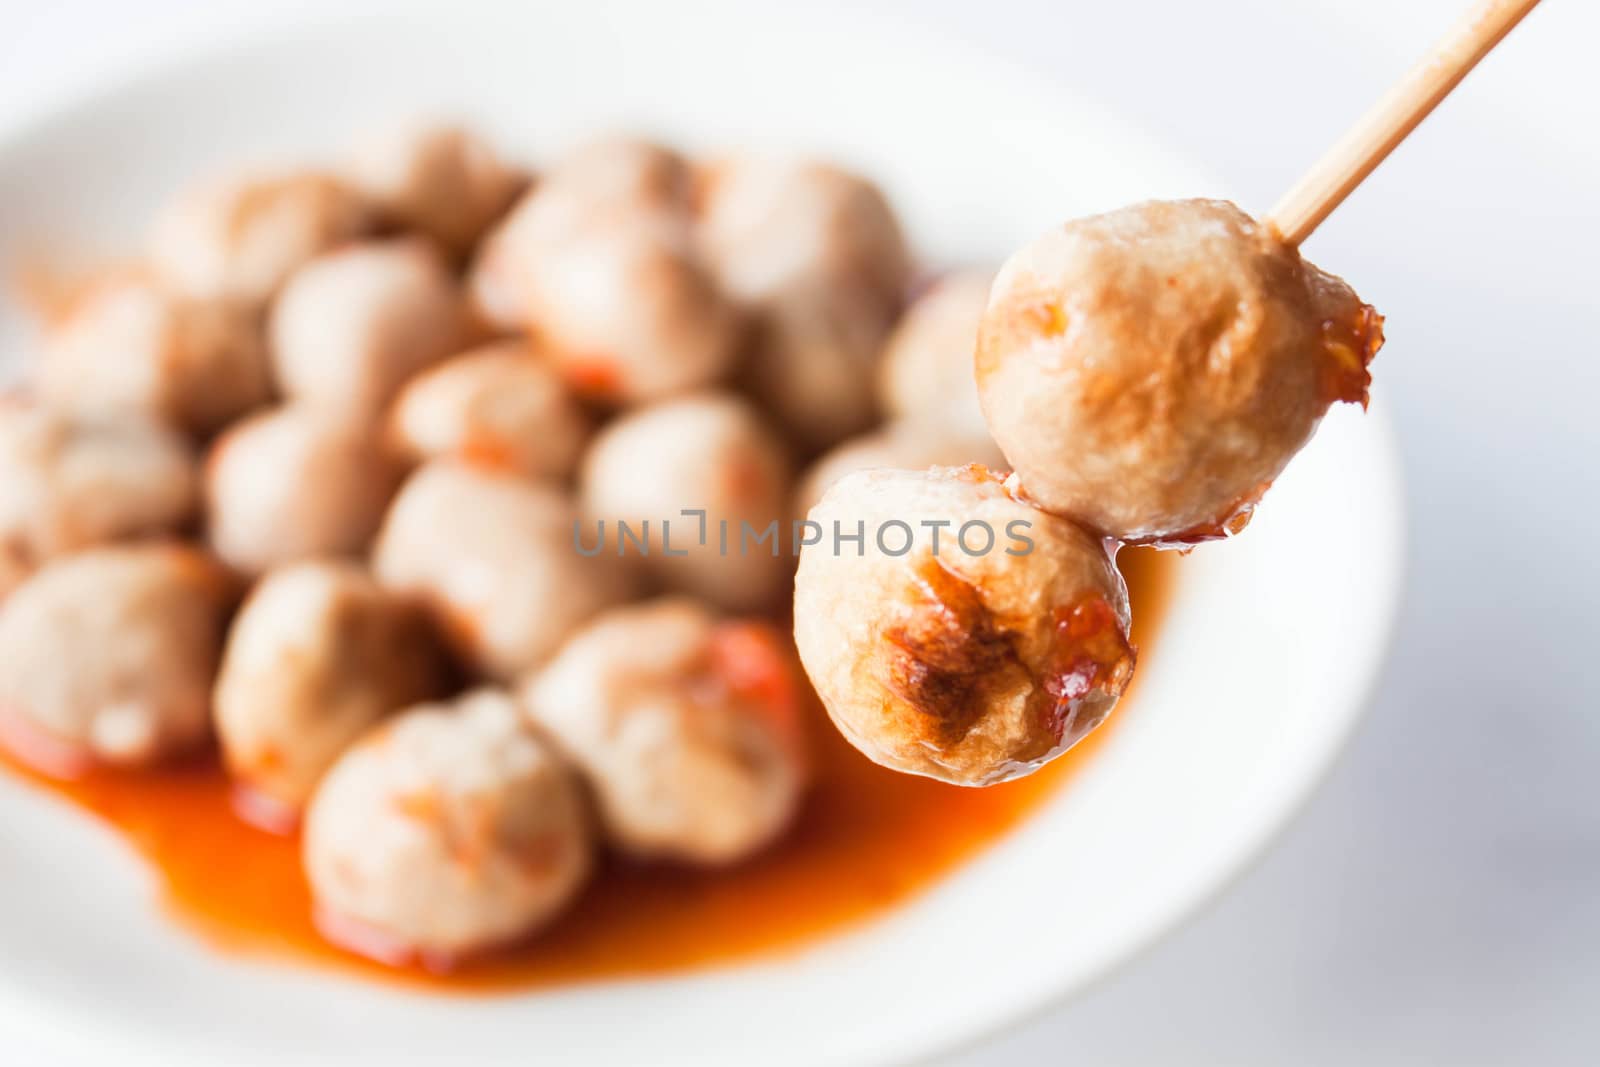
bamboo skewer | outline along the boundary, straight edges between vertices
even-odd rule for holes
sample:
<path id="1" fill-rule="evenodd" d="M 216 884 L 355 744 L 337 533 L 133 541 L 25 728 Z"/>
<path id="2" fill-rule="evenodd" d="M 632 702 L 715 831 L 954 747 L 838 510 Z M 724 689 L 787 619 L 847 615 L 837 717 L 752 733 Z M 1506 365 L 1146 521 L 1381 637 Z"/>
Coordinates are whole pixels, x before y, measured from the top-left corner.
<path id="1" fill-rule="evenodd" d="M 1482 0 L 1394 86 L 1280 199 L 1264 219 L 1286 244 L 1297 246 L 1412 132 L 1494 46 L 1498 44 L 1540 0 Z"/>

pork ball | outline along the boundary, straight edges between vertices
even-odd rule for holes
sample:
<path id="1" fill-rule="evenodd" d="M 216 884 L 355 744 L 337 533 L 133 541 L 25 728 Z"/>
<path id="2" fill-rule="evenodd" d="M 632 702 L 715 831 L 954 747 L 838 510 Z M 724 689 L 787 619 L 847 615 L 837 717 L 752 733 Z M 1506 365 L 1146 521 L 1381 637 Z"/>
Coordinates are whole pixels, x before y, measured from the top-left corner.
<path id="1" fill-rule="evenodd" d="M 623 561 L 578 552 L 577 510 L 567 494 L 553 485 L 534 483 L 515 475 L 439 460 L 418 469 L 405 484 L 387 516 L 374 553 L 374 568 L 380 580 L 393 589 L 420 597 L 432 611 L 453 648 L 473 669 L 492 678 L 510 680 L 544 660 L 573 629 L 602 608 L 626 599 L 632 584 Z"/>
<path id="2" fill-rule="evenodd" d="M 794 288 L 765 303 L 753 320 L 751 343 L 740 384 L 774 415 L 789 438 L 804 452 L 815 453 L 870 428 L 881 419 L 873 386 L 877 355 L 893 320 L 893 308 L 863 292 L 834 291 L 816 284 Z"/>
<path id="3" fill-rule="evenodd" d="M 702 386 L 722 378 L 731 367 L 740 328 L 739 319 L 691 253 L 686 226 L 673 218 L 644 217 L 620 220 L 598 219 L 580 226 L 527 265 L 519 305 L 526 313 L 525 323 L 541 341 L 572 390 L 594 401 L 610 405 L 629 405 Z"/>
<path id="4" fill-rule="evenodd" d="M 836 481 L 809 515 L 821 532 L 801 553 L 795 589 L 794 633 L 804 667 L 838 728 L 862 753 L 890 768 L 964 785 L 987 785 L 1026 774 L 1079 741 L 1108 715 L 1131 677 L 1135 655 L 1129 641 L 1129 608 L 1124 585 L 1102 540 L 1074 524 L 1039 511 L 1017 497 L 1012 485 L 977 465 L 919 472 L 872 469 Z"/>
<path id="5" fill-rule="evenodd" d="M 405 227 L 425 233 L 448 252 L 459 253 L 469 249 L 508 208 L 526 182 L 525 176 L 503 161 L 486 141 L 460 126 L 446 125 L 415 125 L 388 131 L 359 147 L 346 168 L 346 179 L 386 216 Z"/>
<path id="6" fill-rule="evenodd" d="M 748 157 L 722 161 L 706 169 L 699 198 L 699 236 L 721 284 L 741 299 L 759 303 L 806 279 L 820 279 L 838 287 L 867 289 L 886 301 L 899 303 L 909 277 L 910 259 L 898 221 L 883 194 L 870 181 L 825 163 Z"/>
<path id="7" fill-rule="evenodd" d="M 799 713 L 802 682 L 779 634 L 763 622 L 723 620 L 691 600 L 673 598 L 612 610 L 582 629 L 523 690 L 524 707 L 588 777 L 609 840 L 632 855 L 720 865 L 744 858 L 773 840 L 791 820 L 805 781 L 804 745 Z"/>
<path id="8" fill-rule="evenodd" d="M 589 420 L 564 385 L 555 369 L 527 343 L 510 341 L 488 345 L 452 359 L 412 380 L 397 398 L 392 417 L 392 435 L 405 453 L 416 459 L 452 457 L 471 464 L 537 478 L 565 478 L 572 473 L 589 430 Z"/>
<path id="9" fill-rule="evenodd" d="M 55 774 L 72 775 L 89 764 L 146 765 L 193 748 L 207 737 L 210 693 L 231 593 L 224 570 L 198 551 L 170 544 L 94 548 L 47 563 L 0 605 L 0 720 L 5 740 L 20 756 Z"/>
<path id="10" fill-rule="evenodd" d="M 1341 280 L 1320 271 L 1229 202 L 1191 200 L 1143 203 L 1059 226 L 1013 256 L 997 277 L 980 335 L 976 364 L 978 386 L 990 429 L 1034 502 L 1123 541 L 1186 544 L 1235 532 L 1335 399 L 1365 403 L 1370 377 L 1366 366 L 1382 342 L 1381 318 Z"/>
<path id="11" fill-rule="evenodd" d="M 588 230 L 604 231 L 631 225 L 653 225 L 679 229 L 687 223 L 692 178 L 687 163 L 670 150 L 650 142 L 621 137 L 609 137 L 585 143 L 563 157 L 485 239 L 470 275 L 469 289 L 479 316 L 505 332 L 528 330 L 539 265 Z"/>
<path id="12" fill-rule="evenodd" d="M 893 468 L 919 470 L 934 466 L 958 467 L 976 463 L 993 468 L 1002 467 L 1004 462 L 998 448 L 985 432 L 947 423 L 908 419 L 892 422 L 878 429 L 840 444 L 814 462 L 803 475 L 796 490 L 794 513 L 803 518 L 831 485 L 846 474 L 873 468 Z"/>
<path id="13" fill-rule="evenodd" d="M 466 306 L 455 281 L 432 246 L 408 239 L 351 245 L 318 257 L 293 275 L 273 308 L 269 334 L 279 383 L 288 396 L 352 421 L 369 421 L 381 415 L 402 385 L 413 375 L 461 349 L 469 340 Z"/>
<path id="14" fill-rule="evenodd" d="M 203 436 L 269 400 L 273 388 L 258 315 L 253 308 L 227 299 L 178 297 L 146 273 L 125 272 L 99 280 L 75 301 L 63 319 L 48 329 L 34 379 L 40 395 L 57 407 L 88 413 L 128 410 L 142 412 Z"/>
<path id="15" fill-rule="evenodd" d="M 819 450 L 867 427 L 876 417 L 873 382 L 877 356 L 901 306 L 910 271 L 909 257 L 899 226 L 884 196 L 871 183 L 826 164 L 738 158 L 710 169 L 704 182 L 698 235 L 721 286 L 753 312 L 754 330 L 746 371 L 749 386 L 803 446 Z"/>
<path id="16" fill-rule="evenodd" d="M 310 557 L 355 555 L 364 551 L 376 532 L 400 476 L 394 459 L 366 432 L 313 407 L 291 404 L 258 414 L 234 425 L 214 443 L 206 464 L 204 486 L 209 539 L 214 552 L 241 572 L 257 573 L 287 562 Z"/>
<path id="17" fill-rule="evenodd" d="M 884 347 L 878 370 L 878 392 L 883 408 L 893 416 L 948 421 L 950 425 L 987 437 L 973 367 L 978 331 L 988 300 L 992 271 L 961 270 L 942 277 L 912 303 L 895 326 Z"/>
<path id="18" fill-rule="evenodd" d="M 316 791 L 307 812 L 302 850 L 320 929 L 334 943 L 390 964 L 414 962 L 443 969 L 465 956 L 523 938 L 561 912 L 589 876 L 592 850 L 582 793 L 572 773 L 527 724 L 513 701 L 503 693 L 485 690 L 466 695 L 452 705 L 422 705 L 405 711 L 370 730 L 333 765 Z"/>
<path id="19" fill-rule="evenodd" d="M 215 725 L 225 763 L 240 790 L 241 808 L 255 821 L 278 827 L 291 824 L 325 770 L 369 726 L 385 715 L 438 694 L 444 680 L 443 663 L 432 631 L 419 606 L 382 588 L 357 563 L 307 560 L 271 571 L 249 594 L 228 635 L 214 695 Z"/>
<path id="20" fill-rule="evenodd" d="M 600 549 L 600 558 L 635 558 L 647 574 L 667 589 L 693 595 L 734 611 L 770 606 L 781 596 L 792 564 L 787 535 L 789 468 L 783 448 L 748 403 L 728 393 L 703 393 L 654 405 L 620 417 L 602 429 L 583 461 L 580 476 L 586 546 Z"/>
<path id="21" fill-rule="evenodd" d="M 0 402 L 0 595 L 40 563 L 60 555 L 97 544 L 173 532 L 193 518 L 199 494 L 196 462 L 186 442 L 172 431 L 137 414 L 74 416 L 47 409 L 14 397 Z"/>
<path id="22" fill-rule="evenodd" d="M 688 211 L 693 190 L 693 174 L 687 161 L 671 148 L 642 138 L 612 134 L 583 141 L 563 155 L 545 176 L 545 188 L 578 194 L 599 208 Z"/>
<path id="23" fill-rule="evenodd" d="M 201 298 L 226 298 L 257 307 L 271 298 L 292 272 L 317 255 L 370 230 L 374 218 L 369 204 L 348 186 L 326 175 L 311 172 L 265 176 L 253 175 L 212 180 L 184 192 L 161 213 L 151 238 L 148 254 L 159 275 L 178 292 Z"/>

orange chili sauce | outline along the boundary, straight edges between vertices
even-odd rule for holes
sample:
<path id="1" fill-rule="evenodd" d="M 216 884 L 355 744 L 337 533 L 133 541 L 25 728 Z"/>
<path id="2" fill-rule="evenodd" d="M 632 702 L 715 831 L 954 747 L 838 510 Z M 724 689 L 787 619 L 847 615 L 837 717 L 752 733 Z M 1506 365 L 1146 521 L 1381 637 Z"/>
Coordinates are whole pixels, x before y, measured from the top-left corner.
<path id="1" fill-rule="evenodd" d="M 874 765 L 843 741 L 818 707 L 811 724 L 815 781 L 794 827 L 774 848 L 730 870 L 700 871 L 607 861 L 572 910 L 523 946 L 465 963 L 447 973 L 390 968 L 343 952 L 324 941 L 314 928 L 309 891 L 300 868 L 297 837 L 274 835 L 241 822 L 230 807 L 228 782 L 214 758 L 145 773 L 98 770 L 72 781 L 53 780 L 25 767 L 0 749 L 0 764 L 111 824 L 159 872 L 163 903 L 185 926 L 222 949 L 337 968 L 377 979 L 451 992 L 493 992 L 689 970 L 797 946 L 875 916 L 920 892 L 1015 826 L 1092 759 L 1119 717 L 1135 712 L 1126 697 L 1110 721 L 1065 755 L 1026 779 L 984 789 L 968 789 L 896 773 Z M 1145 658 L 1165 603 L 1171 557 L 1133 548 L 1120 557 L 1134 609 L 1134 639 Z"/>

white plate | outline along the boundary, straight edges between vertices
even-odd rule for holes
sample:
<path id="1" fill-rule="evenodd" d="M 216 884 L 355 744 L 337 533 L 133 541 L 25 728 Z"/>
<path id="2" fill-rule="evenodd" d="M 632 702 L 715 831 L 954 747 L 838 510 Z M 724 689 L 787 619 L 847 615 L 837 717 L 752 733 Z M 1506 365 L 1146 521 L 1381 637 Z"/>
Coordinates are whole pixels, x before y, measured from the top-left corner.
<path id="1" fill-rule="evenodd" d="M 1024 827 L 919 899 L 880 921 L 796 953 L 691 976 L 488 999 L 432 998 L 323 973 L 235 960 L 209 951 L 157 914 L 147 873 L 104 829 L 12 782 L 0 782 L 0 1029 L 80 1049 L 114 1050 L 120 1062 L 307 1062 L 357 1054 L 383 1064 L 572 1062 L 820 1063 L 901 1060 L 969 1039 L 1073 990 L 1165 932 L 1240 869 L 1305 797 L 1349 731 L 1380 662 L 1398 588 L 1400 508 L 1394 461 L 1379 420 L 1338 411 L 1239 541 L 1198 551 L 1182 568 L 1177 601 L 1146 661 L 1137 703 L 1090 766 Z M 1147 196 L 1225 194 L 1092 103 L 911 31 L 857 17 L 641 2 L 532 7 L 464 20 L 448 12 L 317 26 L 173 65 L 44 119 L 0 146 L 0 263 L 43 251 L 75 258 L 131 247 L 151 210 L 176 184 L 213 164 L 331 153 L 354 131 L 419 112 L 461 115 L 483 123 L 509 147 L 536 157 L 598 128 L 644 128 L 700 146 L 760 144 L 836 155 L 882 180 L 930 260 L 992 259 L 1061 218 Z M 16 314 L 8 314 L 0 344 L 19 345 Z"/>

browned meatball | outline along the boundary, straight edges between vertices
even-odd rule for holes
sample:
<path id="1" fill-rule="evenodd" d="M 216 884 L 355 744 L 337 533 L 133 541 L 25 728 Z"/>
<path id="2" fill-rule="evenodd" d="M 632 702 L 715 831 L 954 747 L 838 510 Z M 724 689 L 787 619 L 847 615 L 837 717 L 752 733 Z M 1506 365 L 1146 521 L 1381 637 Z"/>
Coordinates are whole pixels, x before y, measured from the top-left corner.
<path id="1" fill-rule="evenodd" d="M 481 689 L 450 704 L 411 707 L 369 731 L 335 763 L 316 790 L 306 817 L 303 858 L 320 929 L 332 942 L 392 965 L 416 961 L 435 970 L 447 968 L 466 956 L 525 937 L 564 909 L 587 879 L 592 865 L 589 822 L 577 778 L 529 726 L 509 695 Z"/>
<path id="2" fill-rule="evenodd" d="M 128 410 L 144 413 L 198 434 L 209 434 L 233 419 L 269 401 L 272 390 L 268 361 L 258 314 L 253 307 L 226 299 L 181 297 L 144 272 L 124 273 L 104 277 L 90 286 L 46 333 L 43 352 L 33 377 L 41 396 L 57 407 L 92 414 Z"/>
<path id="3" fill-rule="evenodd" d="M 742 859 L 772 841 L 793 816 L 806 776 L 800 717 L 801 682 L 779 634 L 765 624 L 747 620 L 723 620 L 691 600 L 672 598 L 616 609 L 600 616 L 573 636 L 523 691 L 525 707 L 587 775 L 610 840 L 633 855 L 719 865 Z"/>
<path id="4" fill-rule="evenodd" d="M 436 694 L 443 680 L 443 662 L 433 633 L 419 606 L 381 588 L 357 563 L 316 561 L 292 564 L 271 572 L 251 591 L 229 633 L 214 696 L 215 724 L 225 762 L 237 785 L 240 810 L 253 820 L 275 829 L 291 824 L 323 772 L 362 731 L 385 715 Z"/>
<path id="5" fill-rule="evenodd" d="M 976 367 L 981 399 L 991 431 L 1020 478 L 1023 493 L 1040 505 L 1123 541 L 1184 544 L 1234 533 L 1336 399 L 1365 403 L 1370 377 L 1366 367 L 1382 341 L 1381 320 L 1343 281 L 1318 270 L 1229 202 L 1193 200 L 1139 204 L 1058 227 L 1012 257 L 997 278 L 981 331 Z"/>
<path id="6" fill-rule="evenodd" d="M 394 460 L 365 431 L 309 406 L 292 404 L 265 412 L 233 425 L 214 445 L 205 466 L 205 491 L 209 540 L 215 553 L 241 572 L 256 573 L 286 562 L 317 556 L 355 555 L 365 550 L 375 534 L 400 476 Z"/>
<path id="7" fill-rule="evenodd" d="M 795 635 L 802 661 L 835 724 L 858 749 L 884 766 L 964 785 L 987 785 L 1025 774 L 1078 742 L 1108 715 L 1131 677 L 1134 658 L 1128 638 L 1129 608 L 1123 583 L 1102 540 L 1065 520 L 1039 512 L 981 466 L 920 471 L 871 470 L 849 475 L 835 482 L 809 516 L 822 535 L 802 550 L 795 590 Z"/>
<path id="8" fill-rule="evenodd" d="M 210 694 L 232 590 L 222 568 L 199 552 L 172 544 L 96 548 L 48 563 L 0 605 L 0 734 L 22 757 L 50 772 L 71 775 L 92 762 L 141 766 L 194 748 L 208 735 Z"/>

